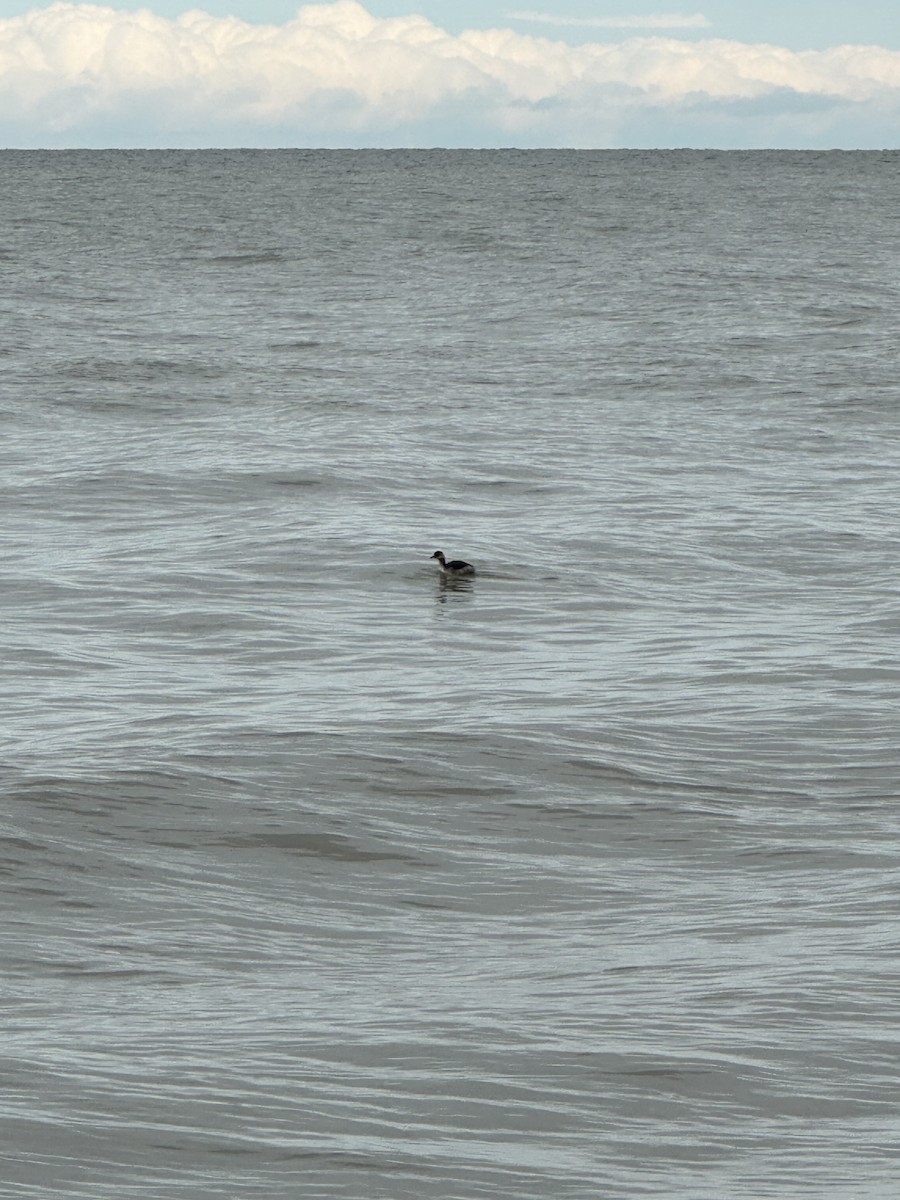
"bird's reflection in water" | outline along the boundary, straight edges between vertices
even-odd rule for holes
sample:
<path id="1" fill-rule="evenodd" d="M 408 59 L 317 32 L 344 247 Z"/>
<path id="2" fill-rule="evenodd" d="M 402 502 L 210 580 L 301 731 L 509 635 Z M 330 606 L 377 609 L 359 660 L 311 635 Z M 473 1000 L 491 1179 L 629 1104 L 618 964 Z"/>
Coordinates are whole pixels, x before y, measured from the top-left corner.
<path id="1" fill-rule="evenodd" d="M 461 601 L 466 598 L 470 599 L 474 589 L 474 581 L 471 577 L 459 576 L 448 576 L 443 574 L 437 579 L 435 597 L 439 604 L 444 604 Z"/>

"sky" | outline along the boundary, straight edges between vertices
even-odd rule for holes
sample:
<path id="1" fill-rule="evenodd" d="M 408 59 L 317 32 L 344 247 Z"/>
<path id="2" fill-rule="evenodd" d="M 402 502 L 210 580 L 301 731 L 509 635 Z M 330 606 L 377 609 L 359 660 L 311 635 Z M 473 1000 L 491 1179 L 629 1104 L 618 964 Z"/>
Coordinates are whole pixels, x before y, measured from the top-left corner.
<path id="1" fill-rule="evenodd" d="M 697 0 L 684 5 L 651 0 L 336 0 L 308 5 L 275 0 L 168 0 L 34 3 L 0 0 L 0 147 L 419 146 L 822 148 L 900 148 L 900 23 L 896 0 Z"/>

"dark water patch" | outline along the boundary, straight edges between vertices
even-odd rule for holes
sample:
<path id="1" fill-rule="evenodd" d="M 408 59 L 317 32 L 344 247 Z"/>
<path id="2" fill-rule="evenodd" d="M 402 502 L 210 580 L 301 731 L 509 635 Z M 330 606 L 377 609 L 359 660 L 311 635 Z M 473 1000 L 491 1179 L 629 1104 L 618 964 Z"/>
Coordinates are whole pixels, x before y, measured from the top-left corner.
<path id="1" fill-rule="evenodd" d="M 285 256 L 280 251 L 257 251 L 254 252 L 218 255 L 206 260 L 213 264 L 237 268 L 280 264 L 285 260 Z"/>
<path id="2" fill-rule="evenodd" d="M 343 836 L 324 833 L 301 833 L 274 832 L 270 833 L 231 835 L 221 839 L 219 844 L 239 849 L 270 849 L 302 856 L 327 858 L 343 862 L 373 863 L 378 862 L 413 862 L 410 857 L 388 850 L 381 850 L 374 846 L 367 846 Z"/>
<path id="3" fill-rule="evenodd" d="M 311 339 L 299 339 L 291 341 L 275 342 L 271 343 L 269 348 L 276 351 L 306 351 L 320 348 L 324 344 L 320 341 Z"/>

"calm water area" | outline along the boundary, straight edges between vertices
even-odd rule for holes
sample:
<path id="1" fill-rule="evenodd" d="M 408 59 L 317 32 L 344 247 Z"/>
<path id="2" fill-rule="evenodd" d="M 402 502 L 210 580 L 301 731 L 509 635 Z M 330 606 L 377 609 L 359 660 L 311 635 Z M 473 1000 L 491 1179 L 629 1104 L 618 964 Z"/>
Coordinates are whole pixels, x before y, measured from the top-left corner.
<path id="1" fill-rule="evenodd" d="M 900 1175 L 900 384 L 900 152 L 274 151 L 0 152 L 0 564 L 0 1196 L 5 1200 L 786 1200 L 894 1200 Z M 444 580 L 430 557 L 437 548 L 477 564 L 472 580 Z"/>

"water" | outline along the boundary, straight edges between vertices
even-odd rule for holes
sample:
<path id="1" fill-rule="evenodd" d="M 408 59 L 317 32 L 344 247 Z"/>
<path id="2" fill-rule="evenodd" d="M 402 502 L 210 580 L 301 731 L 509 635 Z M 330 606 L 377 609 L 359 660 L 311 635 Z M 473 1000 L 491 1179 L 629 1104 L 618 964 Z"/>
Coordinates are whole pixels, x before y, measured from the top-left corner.
<path id="1" fill-rule="evenodd" d="M 3 1073 L 0 1196 L 21 1198 L 513 1198 L 893 1197 L 898 1161 L 898 586 L 896 315 L 900 296 L 897 154 L 536 152 L 3 153 L 2 158 L 2 663 Z M 442 586 L 428 557 L 439 548 L 477 563 L 476 580 Z"/>

